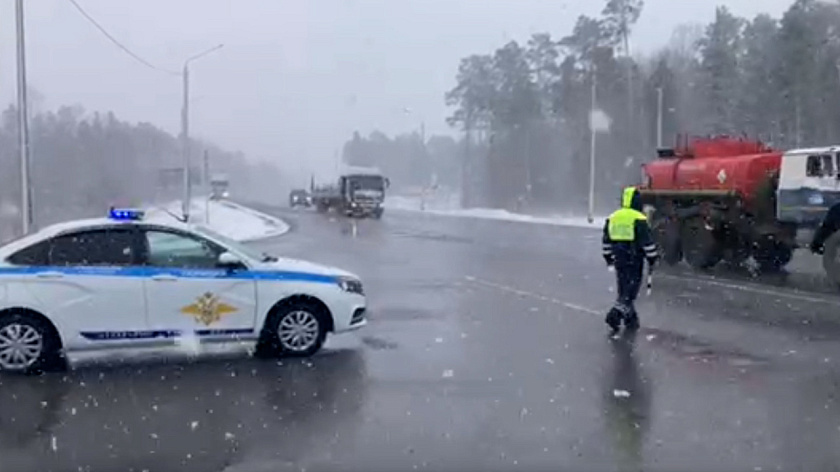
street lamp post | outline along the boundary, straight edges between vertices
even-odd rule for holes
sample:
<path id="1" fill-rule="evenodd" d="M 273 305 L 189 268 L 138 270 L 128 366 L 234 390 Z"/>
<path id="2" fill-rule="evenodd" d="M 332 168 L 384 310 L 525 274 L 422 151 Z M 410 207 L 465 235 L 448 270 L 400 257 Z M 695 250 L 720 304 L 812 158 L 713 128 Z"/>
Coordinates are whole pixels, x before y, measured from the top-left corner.
<path id="1" fill-rule="evenodd" d="M 594 121 L 594 116 L 597 105 L 597 72 L 593 63 L 592 72 L 590 117 L 589 121 L 590 129 L 590 148 L 589 171 L 588 214 L 588 222 L 591 223 L 594 221 L 594 201 L 595 179 L 595 164 L 596 150 L 597 130 Z"/>
<path id="2" fill-rule="evenodd" d="M 22 231 L 25 235 L 30 231 L 33 221 L 30 181 L 30 149 L 27 90 L 26 68 L 23 0 L 16 0 L 16 5 L 17 65 L 17 101 L 18 135 L 20 159 Z"/>
<path id="3" fill-rule="evenodd" d="M 656 137 L 657 149 L 662 148 L 663 109 L 663 88 L 658 86 L 657 91 L 657 110 Z"/>
<path id="4" fill-rule="evenodd" d="M 185 221 L 189 221 L 189 214 L 191 198 L 190 175 L 190 149 L 189 126 L 189 64 L 193 61 L 205 56 L 222 48 L 224 44 L 220 44 L 214 47 L 193 56 L 185 60 L 182 71 L 183 87 L 183 100 L 181 118 L 181 141 L 183 164 L 184 194 L 182 206 L 182 213 Z"/>
<path id="5" fill-rule="evenodd" d="M 425 119 L 420 115 L 419 132 L 419 136 L 423 154 L 423 158 L 427 159 L 428 150 L 426 142 L 426 132 Z M 425 209 L 425 200 L 426 190 L 425 186 L 421 194 L 421 209 Z M 406 116 L 415 115 L 413 109 L 409 107 L 404 107 L 403 112 Z M 436 183 L 430 181 L 428 188 L 430 191 L 435 184 Z M 426 159 L 424 162 L 428 163 Z"/>

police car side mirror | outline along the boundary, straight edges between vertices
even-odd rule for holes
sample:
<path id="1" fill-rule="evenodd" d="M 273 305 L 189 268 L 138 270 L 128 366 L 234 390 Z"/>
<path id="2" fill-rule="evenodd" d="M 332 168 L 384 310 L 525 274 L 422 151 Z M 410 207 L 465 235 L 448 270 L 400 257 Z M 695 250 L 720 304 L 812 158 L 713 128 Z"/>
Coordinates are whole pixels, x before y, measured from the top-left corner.
<path id="1" fill-rule="evenodd" d="M 227 251 L 220 254 L 217 262 L 218 266 L 229 270 L 233 270 L 244 267 L 240 258 L 235 255 Z"/>

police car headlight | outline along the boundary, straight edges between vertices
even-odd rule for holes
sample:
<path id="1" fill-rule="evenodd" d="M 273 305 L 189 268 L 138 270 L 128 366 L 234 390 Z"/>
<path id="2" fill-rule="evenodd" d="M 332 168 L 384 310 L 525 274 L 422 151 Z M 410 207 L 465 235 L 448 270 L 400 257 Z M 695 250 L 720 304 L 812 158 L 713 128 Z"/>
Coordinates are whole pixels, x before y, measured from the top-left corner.
<path id="1" fill-rule="evenodd" d="M 360 295 L 364 295 L 363 285 L 361 281 L 357 279 L 349 277 L 342 277 L 338 279 L 338 284 L 343 291 L 350 293 L 355 293 Z"/>

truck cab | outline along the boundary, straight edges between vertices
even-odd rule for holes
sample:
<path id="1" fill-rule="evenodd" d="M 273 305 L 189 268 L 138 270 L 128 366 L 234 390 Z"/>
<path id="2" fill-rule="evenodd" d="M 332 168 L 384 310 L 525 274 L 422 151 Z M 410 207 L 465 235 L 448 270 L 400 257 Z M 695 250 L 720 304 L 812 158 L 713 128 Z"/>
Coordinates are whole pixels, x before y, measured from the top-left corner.
<path id="1" fill-rule="evenodd" d="M 344 211 L 348 216 L 373 217 L 377 219 L 382 216 L 385 191 L 389 184 L 389 180 L 378 173 L 354 173 L 343 175 L 339 178 L 339 188 L 344 204 Z"/>
<path id="2" fill-rule="evenodd" d="M 822 221 L 830 207 L 840 202 L 840 146 L 791 150 L 784 153 L 781 162 L 777 195 L 777 219 L 781 222 L 794 223 L 803 228 L 815 229 Z"/>
<path id="3" fill-rule="evenodd" d="M 813 252 L 822 253 L 822 264 L 826 274 L 831 281 L 840 286 L 840 227 L 838 221 L 838 209 L 830 210 L 840 204 L 840 146 L 790 150 L 783 155 L 777 192 L 777 217 L 780 221 L 794 223 L 800 228 L 817 231 L 811 244 Z"/>

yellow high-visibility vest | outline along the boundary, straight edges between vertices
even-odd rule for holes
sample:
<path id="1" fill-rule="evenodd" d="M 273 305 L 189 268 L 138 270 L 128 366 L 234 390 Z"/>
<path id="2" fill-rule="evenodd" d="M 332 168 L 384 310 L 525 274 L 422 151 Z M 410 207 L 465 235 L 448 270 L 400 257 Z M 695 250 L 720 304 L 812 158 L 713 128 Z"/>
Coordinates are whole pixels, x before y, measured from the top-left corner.
<path id="1" fill-rule="evenodd" d="M 643 213 L 631 208 L 623 208 L 614 212 L 609 216 L 608 233 L 610 239 L 615 242 L 631 242 L 635 240 L 635 225 L 636 221 L 646 221 L 647 217 Z"/>

